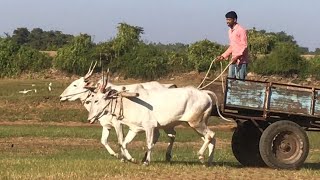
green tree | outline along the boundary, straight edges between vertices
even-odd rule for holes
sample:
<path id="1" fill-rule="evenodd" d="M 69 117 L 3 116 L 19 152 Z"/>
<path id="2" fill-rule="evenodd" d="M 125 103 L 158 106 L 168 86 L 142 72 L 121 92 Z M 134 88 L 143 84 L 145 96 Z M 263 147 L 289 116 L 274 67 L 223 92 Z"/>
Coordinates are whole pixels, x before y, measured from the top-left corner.
<path id="1" fill-rule="evenodd" d="M 38 51 L 28 47 L 18 45 L 16 42 L 9 38 L 5 38 L 5 39 L 0 40 L 0 77 L 9 77 L 16 76 L 22 73 L 23 72 L 35 72 L 44 70 L 51 67 L 51 60 L 47 55 L 43 54 Z"/>
<path id="2" fill-rule="evenodd" d="M 191 64 L 193 64 L 194 68 L 195 69 L 200 72 L 207 71 L 211 63 L 214 58 L 215 57 L 221 54 L 225 49 L 226 48 L 216 43 L 212 42 L 208 40 L 201 40 L 203 41 L 199 41 L 190 45 L 188 49 L 188 58 Z M 217 68 L 216 67 L 214 64 L 213 69 Z"/>
<path id="3" fill-rule="evenodd" d="M 52 60 L 45 54 L 39 52 L 39 51 L 29 47 L 25 46 L 21 46 L 15 57 L 15 61 L 14 62 L 16 65 L 18 72 L 20 73 L 28 71 L 31 72 L 37 72 L 46 69 L 50 68 L 52 65 Z"/>
<path id="4" fill-rule="evenodd" d="M 123 74 L 127 77 L 138 78 L 153 80 L 162 76 L 166 75 L 168 72 L 168 67 L 167 65 L 168 59 L 163 52 L 152 45 L 147 45 L 143 43 L 139 43 L 135 49 L 128 52 L 119 58 L 119 60 L 114 63 L 110 63 L 110 68 L 112 72 L 119 72 Z"/>
<path id="5" fill-rule="evenodd" d="M 18 74 L 19 69 L 15 66 L 14 61 L 14 57 L 18 51 L 20 47 L 17 43 L 12 40 L 8 38 L 4 38 L 6 39 L 1 39 L 0 44 L 0 70 L 1 68 L 0 75 L 2 77 L 10 77 Z"/>
<path id="6" fill-rule="evenodd" d="M 31 30 L 29 37 L 29 41 L 28 45 L 33 48 L 36 49 L 41 50 L 45 50 L 47 46 L 45 41 L 44 40 L 43 35 L 44 37 L 44 31 L 40 28 L 33 28 L 35 29 Z"/>
<path id="7" fill-rule="evenodd" d="M 270 75 L 275 74 L 285 76 L 289 76 L 293 74 L 299 74 L 304 73 L 304 72 L 306 68 L 306 64 L 301 56 L 299 49 L 299 47 L 295 44 L 290 43 L 286 42 L 280 42 L 278 43 L 277 43 L 274 49 L 269 55 L 262 58 L 252 63 L 251 67 L 252 68 L 250 69 L 259 74 Z"/>
<path id="8" fill-rule="evenodd" d="M 139 44 L 141 35 L 144 31 L 142 27 L 129 25 L 125 23 L 119 23 L 118 27 L 117 28 L 118 30 L 116 38 L 113 41 L 113 49 L 116 53 L 116 57 L 118 57 L 133 49 Z"/>
<path id="9" fill-rule="evenodd" d="M 19 45 L 21 45 L 25 44 L 29 42 L 29 37 L 30 33 L 28 29 L 24 27 L 20 28 L 18 28 L 13 31 L 12 39 Z"/>
<path id="10" fill-rule="evenodd" d="M 252 59 L 257 59 L 257 57 L 260 53 L 260 55 L 265 55 L 271 52 L 271 51 L 274 47 L 276 42 L 276 36 L 271 34 L 266 33 L 266 31 L 262 30 L 258 31 L 254 28 L 249 30 L 248 31 L 248 47 L 251 58 Z"/>
<path id="11" fill-rule="evenodd" d="M 320 48 L 316 48 L 314 52 L 315 55 L 320 55 Z"/>
<path id="12" fill-rule="evenodd" d="M 61 70 L 66 72 L 71 73 L 82 75 L 86 72 L 92 61 L 98 59 L 93 59 L 94 55 L 95 57 L 94 50 L 94 45 L 92 41 L 90 36 L 86 34 L 82 34 L 80 35 L 75 37 L 69 44 L 58 50 L 57 55 L 54 60 L 54 67 Z"/>

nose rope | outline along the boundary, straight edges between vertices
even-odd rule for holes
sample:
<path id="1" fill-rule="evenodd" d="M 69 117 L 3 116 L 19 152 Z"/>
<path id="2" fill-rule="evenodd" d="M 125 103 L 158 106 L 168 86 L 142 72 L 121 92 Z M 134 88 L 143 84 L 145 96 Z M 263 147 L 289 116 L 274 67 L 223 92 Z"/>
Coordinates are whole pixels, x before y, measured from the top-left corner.
<path id="1" fill-rule="evenodd" d="M 86 90 L 78 93 L 77 93 L 66 95 L 61 97 L 61 98 L 66 97 L 67 97 L 80 94 L 84 93 L 90 90 Z"/>
<path id="2" fill-rule="evenodd" d="M 90 96 L 92 93 L 90 90 L 87 96 L 83 101 L 82 99 L 82 104 L 84 105 L 86 101 Z"/>

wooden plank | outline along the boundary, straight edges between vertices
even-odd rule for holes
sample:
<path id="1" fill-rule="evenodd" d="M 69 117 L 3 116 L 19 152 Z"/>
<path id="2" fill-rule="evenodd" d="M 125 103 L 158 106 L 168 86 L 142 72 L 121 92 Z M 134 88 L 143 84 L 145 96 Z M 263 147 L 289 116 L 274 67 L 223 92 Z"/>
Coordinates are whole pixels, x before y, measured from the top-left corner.
<path id="1" fill-rule="evenodd" d="M 314 109 L 314 115 L 319 116 L 320 116 L 320 90 L 316 90 L 315 92 L 315 96 Z"/>
<path id="2" fill-rule="evenodd" d="M 296 114 L 301 114 L 312 115 L 311 109 L 312 103 L 312 90 L 311 92 L 309 88 L 304 89 L 302 88 L 288 88 L 288 86 L 279 85 L 275 86 L 272 86 L 271 90 L 270 99 L 270 111 L 277 111 Z"/>
<path id="3" fill-rule="evenodd" d="M 266 83 L 259 82 L 243 81 L 229 79 L 227 80 L 226 99 L 226 103 L 227 107 L 228 105 L 247 108 L 245 107 L 253 108 L 261 110 L 263 110 L 265 97 Z"/>

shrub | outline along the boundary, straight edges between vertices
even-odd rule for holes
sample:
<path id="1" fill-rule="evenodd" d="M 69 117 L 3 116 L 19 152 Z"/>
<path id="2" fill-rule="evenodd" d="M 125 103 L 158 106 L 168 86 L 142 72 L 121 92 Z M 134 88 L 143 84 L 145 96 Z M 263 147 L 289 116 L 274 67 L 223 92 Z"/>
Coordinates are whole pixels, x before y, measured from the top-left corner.
<path id="1" fill-rule="evenodd" d="M 319 72 L 320 66 L 320 56 L 315 56 L 315 57 L 308 60 L 307 62 L 308 62 L 305 74 L 311 75 L 316 78 L 319 79 L 320 79 L 320 70 Z"/>
<path id="2" fill-rule="evenodd" d="M 272 52 L 268 55 L 252 62 L 250 66 L 250 70 L 263 75 L 270 75 L 274 74 L 284 76 L 289 76 L 293 74 L 300 74 L 305 72 L 306 67 L 306 63 L 300 55 L 299 51 L 298 46 L 291 43 L 278 43 Z"/>
<path id="3" fill-rule="evenodd" d="M 22 73 L 23 72 L 30 71 L 35 72 L 43 70 L 48 68 L 51 67 L 51 59 L 47 55 L 43 54 L 38 51 L 28 47 L 24 46 L 20 46 L 11 40 L 9 39 L 1 39 L 0 42 L 0 67 L 1 71 L 0 73 L 0 77 L 9 77 L 16 76 Z"/>
<path id="4" fill-rule="evenodd" d="M 202 40 L 204 41 L 199 41 L 195 43 L 191 44 L 188 50 L 188 58 L 191 64 L 193 64 L 194 68 L 195 69 L 200 72 L 207 71 L 214 57 L 219 55 L 223 52 L 224 48 L 224 47 L 216 43 L 212 42 L 208 40 Z M 214 65 L 212 69 L 216 69 L 216 65 Z"/>
<path id="5" fill-rule="evenodd" d="M 111 71 L 116 72 L 122 72 L 125 76 L 135 78 L 139 78 L 151 80 L 158 78 L 168 73 L 168 69 L 167 64 L 168 60 L 167 56 L 165 56 L 163 52 L 156 48 L 152 45 L 148 45 L 141 43 L 134 49 L 120 57 L 110 64 Z"/>
<path id="6" fill-rule="evenodd" d="M 57 55 L 54 59 L 54 67 L 60 70 L 70 73 L 81 75 L 85 74 L 92 61 L 95 54 L 94 51 L 94 45 L 91 40 L 91 37 L 87 35 L 82 35 L 75 37 L 71 42 L 71 43 L 58 50 Z"/>

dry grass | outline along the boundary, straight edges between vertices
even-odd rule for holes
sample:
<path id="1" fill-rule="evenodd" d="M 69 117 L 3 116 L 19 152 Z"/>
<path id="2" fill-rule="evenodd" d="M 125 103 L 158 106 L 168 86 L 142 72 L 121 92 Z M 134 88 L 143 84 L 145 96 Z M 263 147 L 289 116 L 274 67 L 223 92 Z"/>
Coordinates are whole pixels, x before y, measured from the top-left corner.
<path id="1" fill-rule="evenodd" d="M 148 167 L 141 166 L 140 164 L 122 163 L 118 160 L 110 157 L 100 142 L 101 130 L 99 124 L 91 125 L 80 122 L 86 119 L 87 113 L 79 103 L 71 102 L 60 105 L 57 97 L 71 81 L 53 80 L 53 91 L 49 93 L 46 89 L 49 80 L 38 81 L 34 80 L 1 80 L 0 86 L 5 88 L 0 89 L 0 179 L 167 179 L 171 178 L 180 179 L 320 179 L 320 145 L 318 133 L 309 133 L 311 150 L 307 161 L 301 170 L 290 171 L 265 168 L 244 168 L 237 162 L 232 153 L 230 145 L 230 141 L 234 124 L 225 124 L 220 120 L 216 119 L 210 120 L 212 129 L 216 131 L 217 145 L 213 167 L 204 167 L 199 163 L 196 153 L 202 142 L 196 133 L 189 128 L 178 127 L 177 137 L 173 152 L 173 160 L 171 164 L 165 162 L 166 137 L 161 133 L 160 142 L 156 145 L 152 154 L 152 164 Z M 131 154 L 138 159 L 142 159 L 145 149 L 144 134 L 140 134 L 129 147 Z M 181 86 L 199 84 L 202 76 L 198 74 L 192 74 L 185 79 L 176 76 L 174 80 L 159 80 L 164 83 L 175 83 Z M 20 89 L 29 88 L 34 82 L 39 90 L 38 94 L 32 94 L 22 95 L 17 93 Z M 111 131 L 110 144 L 116 151 L 117 147 L 114 131 Z M 119 84 L 141 82 L 134 80 L 119 80 Z"/>

